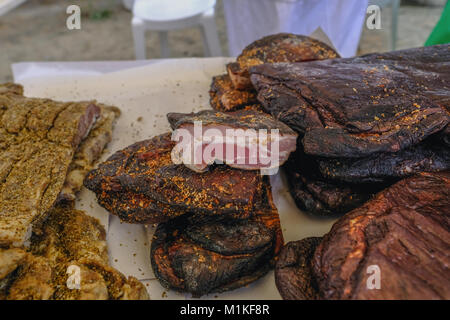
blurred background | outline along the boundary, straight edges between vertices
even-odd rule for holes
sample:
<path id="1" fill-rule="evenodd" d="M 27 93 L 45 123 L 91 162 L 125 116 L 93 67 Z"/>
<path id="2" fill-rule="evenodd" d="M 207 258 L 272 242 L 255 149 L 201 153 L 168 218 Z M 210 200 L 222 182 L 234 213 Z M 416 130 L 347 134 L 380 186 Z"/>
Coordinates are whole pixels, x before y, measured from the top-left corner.
<path id="1" fill-rule="evenodd" d="M 132 12 L 125 7 L 122 0 L 82 0 L 78 1 L 52 0 L 28 0 L 2 12 L 1 7 L 7 0 L 0 0 L 0 82 L 12 81 L 10 64 L 23 61 L 76 61 L 99 60 L 135 60 L 135 54 L 131 24 Z M 396 49 L 400 49 L 423 46 L 441 16 L 447 0 L 402 0 L 397 13 L 398 29 Z M 382 7 L 381 16 L 381 29 L 368 29 L 364 23 L 357 51 L 358 55 L 371 52 L 391 50 L 392 22 L 390 7 Z M 168 39 L 171 57 L 204 57 L 202 31 L 194 26 L 169 32 Z M 214 17 L 221 49 L 224 56 L 230 55 L 227 24 L 236 23 L 230 16 L 230 8 L 225 15 L 226 1 L 232 0 L 217 0 Z M 150 31 L 146 33 L 145 44 L 147 51 L 147 58 L 161 58 L 160 40 L 157 32 Z M 81 9 L 81 30 L 68 30 L 66 26 L 67 8 L 70 4 L 77 4 Z M 295 2 L 295 0 L 280 0 L 288 2 Z M 237 28 L 247 28 L 244 24 Z"/>

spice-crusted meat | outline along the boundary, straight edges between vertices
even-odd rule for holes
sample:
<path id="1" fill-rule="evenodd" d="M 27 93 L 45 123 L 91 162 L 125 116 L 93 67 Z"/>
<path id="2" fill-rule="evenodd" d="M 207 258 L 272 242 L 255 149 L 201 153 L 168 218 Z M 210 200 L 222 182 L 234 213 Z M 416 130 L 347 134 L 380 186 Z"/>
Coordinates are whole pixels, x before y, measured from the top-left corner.
<path id="1" fill-rule="evenodd" d="M 8 276 L 5 286 L 0 289 L 2 298 L 13 300 L 32 299 L 37 300 L 46 299 L 57 300 L 130 299 L 148 299 L 148 295 L 144 286 L 136 279 L 132 277 L 127 278 L 116 270 L 109 266 L 105 231 L 98 221 L 82 212 L 70 208 L 56 207 L 49 214 L 48 218 L 39 233 L 32 236 L 30 251 L 26 252 L 20 249 L 12 249 L 0 250 L 0 257 L 8 256 L 9 263 Z M 68 273 L 69 266 L 80 267 L 80 289 L 72 290 L 67 287 Z M 0 282 L 3 277 L 0 273 Z"/>
<path id="2" fill-rule="evenodd" d="M 183 292 L 189 292 L 196 296 L 235 289 L 246 285 L 256 280 L 262 276 L 272 267 L 274 260 L 282 245 L 283 241 L 278 213 L 272 201 L 270 187 L 266 182 L 266 191 L 262 205 L 249 220 L 236 220 L 211 218 L 198 220 L 194 217 L 184 216 L 159 225 L 155 233 L 151 249 L 151 263 L 156 276 L 163 286 Z"/>
<path id="3" fill-rule="evenodd" d="M 288 124 L 300 134 L 304 134 L 303 143 L 306 154 L 327 157 L 363 157 L 378 152 L 396 152 L 420 142 L 430 135 L 444 129 L 449 122 L 449 115 L 446 109 L 450 94 L 450 45 L 439 45 L 428 47 L 381 54 L 376 53 L 354 58 L 295 63 L 267 64 L 253 67 L 251 79 L 258 92 L 258 97 L 264 108 L 276 118 Z"/>
<path id="4" fill-rule="evenodd" d="M 251 109 L 244 109 L 226 113 L 208 110 L 188 114 L 178 113 L 169 113 L 167 117 L 171 126 L 175 131 L 175 137 L 179 137 L 182 141 L 188 138 L 187 148 L 181 148 L 174 153 L 178 160 L 194 171 L 201 172 L 206 171 L 209 165 L 216 161 L 226 164 L 231 167 L 247 170 L 275 169 L 282 165 L 296 148 L 297 134 L 285 124 L 274 119 L 265 113 Z M 201 123 L 201 136 L 197 136 L 196 123 Z M 201 138 L 201 143 L 197 142 Z"/>
<path id="5" fill-rule="evenodd" d="M 171 152 L 175 144 L 171 139 L 171 134 L 167 133 L 147 140 L 136 143 L 116 153 L 88 174 L 84 182 L 85 186 L 96 193 L 99 203 L 112 213 L 118 215 L 122 220 L 130 222 L 153 223 L 161 222 L 188 212 L 194 212 L 201 215 L 227 215 L 237 218 L 247 218 L 260 203 L 260 198 L 262 183 L 262 177 L 257 171 L 242 171 L 224 166 L 217 166 L 213 168 L 206 174 L 197 173 L 182 165 L 173 164 L 171 158 Z"/>
<path id="6" fill-rule="evenodd" d="M 28 98 L 21 96 L 21 87 L 8 85 L 1 88 L 0 99 L 0 246 L 22 246 L 30 235 L 32 226 L 45 217 L 47 212 L 54 204 L 65 181 L 67 172 L 76 150 L 80 143 L 88 134 L 100 111 L 99 107 L 93 102 L 58 102 L 47 99 Z"/>
<path id="7" fill-rule="evenodd" d="M 254 89 L 242 90 L 235 89 L 232 85 L 229 75 L 226 74 L 222 75 L 213 77 L 211 85 L 209 92 L 210 96 L 210 104 L 213 109 L 220 111 L 233 111 L 244 107 L 250 105 L 257 105 L 258 101 L 256 97 L 256 92 Z"/>
<path id="8" fill-rule="evenodd" d="M 233 84 L 234 88 L 238 89 L 253 88 L 250 80 L 250 76 L 248 71 L 250 67 L 266 63 L 289 62 L 297 62 L 315 60 L 332 59 L 340 56 L 335 51 L 327 45 L 319 41 L 306 36 L 284 33 L 272 35 L 264 37 L 248 45 L 238 57 L 236 62 L 227 65 L 228 74 Z"/>

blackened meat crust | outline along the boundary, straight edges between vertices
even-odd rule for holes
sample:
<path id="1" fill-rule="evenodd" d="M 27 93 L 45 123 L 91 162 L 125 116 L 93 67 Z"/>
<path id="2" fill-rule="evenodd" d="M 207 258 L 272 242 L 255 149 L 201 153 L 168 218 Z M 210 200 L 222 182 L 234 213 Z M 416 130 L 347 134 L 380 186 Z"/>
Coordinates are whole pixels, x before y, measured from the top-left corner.
<path id="1" fill-rule="evenodd" d="M 262 38 L 248 45 L 238 57 L 236 62 L 227 65 L 227 70 L 235 89 L 252 88 L 248 69 L 253 66 L 265 63 L 290 62 L 297 62 L 328 59 L 339 57 L 335 50 L 334 50 L 327 45 L 319 41 L 306 36 L 284 33 L 270 35 Z"/>
<path id="2" fill-rule="evenodd" d="M 363 158 L 355 159 L 351 158 L 329 159 L 323 158 L 318 160 L 320 170 L 323 176 L 330 179 L 353 183 L 365 183 L 378 182 L 405 177 L 421 172 L 432 172 L 450 170 L 450 147 L 446 144 L 430 140 L 400 151 L 395 153 L 379 153 Z"/>
<path id="3" fill-rule="evenodd" d="M 275 257 L 281 248 L 283 241 L 278 213 L 272 201 L 270 187 L 266 182 L 266 192 L 263 206 L 255 211 L 252 217 L 248 220 L 228 220 L 213 218 L 201 218 L 186 215 L 158 225 L 151 247 L 151 263 L 156 276 L 163 286 L 183 292 L 189 292 L 196 296 L 217 292 L 222 292 L 235 289 L 246 285 L 256 280 L 268 272 L 273 265 Z"/>
<path id="4" fill-rule="evenodd" d="M 446 44 L 381 54 L 377 53 L 348 59 L 333 59 L 301 63 L 289 63 L 265 64 L 251 68 L 252 82 L 258 92 L 258 97 L 264 108 L 276 118 L 286 123 L 298 132 L 304 135 L 303 142 L 305 153 L 317 156 L 342 158 L 363 157 L 378 152 L 396 152 L 416 144 L 433 134 L 443 129 L 449 122 L 448 105 L 450 93 L 450 45 Z"/>
<path id="5" fill-rule="evenodd" d="M 275 268 L 275 283 L 280 294 L 284 300 L 314 300 L 319 298 L 316 285 L 311 266 L 311 261 L 316 248 L 319 244 L 322 238 L 318 237 L 312 237 L 287 243 L 282 249 L 279 255 Z"/>
<path id="6" fill-rule="evenodd" d="M 450 273 L 449 269 L 450 235 L 450 172 L 440 172 L 438 173 L 423 173 L 403 180 L 377 194 L 375 198 L 344 216 L 336 222 L 315 251 L 313 262 L 314 275 L 317 281 L 321 297 L 325 299 L 450 299 Z M 374 269 L 368 270 L 369 266 L 378 267 L 380 274 L 380 288 L 372 291 L 368 288 L 367 283 L 376 284 L 369 277 L 374 274 Z"/>
<path id="7" fill-rule="evenodd" d="M 361 205 L 368 200 L 374 194 L 382 189 L 386 184 L 374 183 L 376 184 L 353 184 L 325 179 L 319 171 L 318 165 L 315 159 L 303 153 L 299 148 L 289 159 L 284 167 L 286 172 L 291 194 L 297 206 L 301 209 L 312 215 L 323 216 L 331 216 L 343 214 Z"/>

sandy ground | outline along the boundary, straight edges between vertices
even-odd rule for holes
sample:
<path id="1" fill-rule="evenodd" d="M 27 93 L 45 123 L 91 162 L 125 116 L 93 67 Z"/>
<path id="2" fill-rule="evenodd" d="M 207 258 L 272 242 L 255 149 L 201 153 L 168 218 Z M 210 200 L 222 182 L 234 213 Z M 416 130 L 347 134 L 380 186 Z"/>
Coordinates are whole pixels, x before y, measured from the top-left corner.
<path id="1" fill-rule="evenodd" d="M 90 0 L 74 1 L 52 0 L 29 0 L 28 2 L 5 15 L 0 17 L 0 82 L 11 81 L 12 77 L 10 67 L 12 63 L 23 61 L 75 61 L 98 60 L 134 60 L 133 44 L 130 25 L 131 13 L 123 8 L 119 0 Z M 400 7 L 397 49 L 422 46 L 441 15 L 442 6 L 433 7 L 415 6 L 408 3 Z M 168 34 L 172 57 L 180 57 L 203 56 L 202 40 L 200 30 L 193 28 L 175 31 Z M 364 27 L 358 54 L 379 51 L 385 51 L 390 49 L 390 9 L 382 9 L 382 30 L 369 30 Z M 70 4 L 80 4 L 83 15 L 81 30 L 67 30 L 66 25 L 66 7 Z M 227 50 L 226 28 L 222 5 L 222 0 L 218 0 L 216 19 L 223 51 L 226 56 Z M 159 44 L 157 34 L 153 32 L 149 32 L 147 38 L 148 58 L 159 58 Z M 107 9 L 111 16 L 101 19 L 92 19 L 91 14 Z"/>

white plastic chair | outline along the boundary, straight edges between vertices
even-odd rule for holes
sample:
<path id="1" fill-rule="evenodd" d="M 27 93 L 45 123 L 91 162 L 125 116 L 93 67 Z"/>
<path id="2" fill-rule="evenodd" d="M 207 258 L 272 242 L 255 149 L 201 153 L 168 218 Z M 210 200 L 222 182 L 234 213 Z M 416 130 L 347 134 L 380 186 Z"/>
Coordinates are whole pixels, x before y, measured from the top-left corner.
<path id="1" fill-rule="evenodd" d="M 165 58 L 170 56 L 168 41 L 168 31 L 196 26 L 200 26 L 203 37 L 205 56 L 221 56 L 222 54 L 214 16 L 214 11 L 216 0 L 135 0 L 133 7 L 132 29 L 135 48 L 136 59 L 146 59 L 146 49 L 145 32 L 148 30 L 158 31 L 161 47 L 161 56 Z"/>
<path id="2" fill-rule="evenodd" d="M 380 8 L 388 6 L 391 6 L 392 9 L 391 14 L 391 49 L 395 51 L 396 45 L 397 36 L 398 22 L 398 11 L 400 4 L 400 0 L 369 0 L 369 5 L 378 5 Z"/>
<path id="3" fill-rule="evenodd" d="M 5 14 L 12 10 L 26 1 L 27 0 L 0 0 L 0 16 Z"/>

